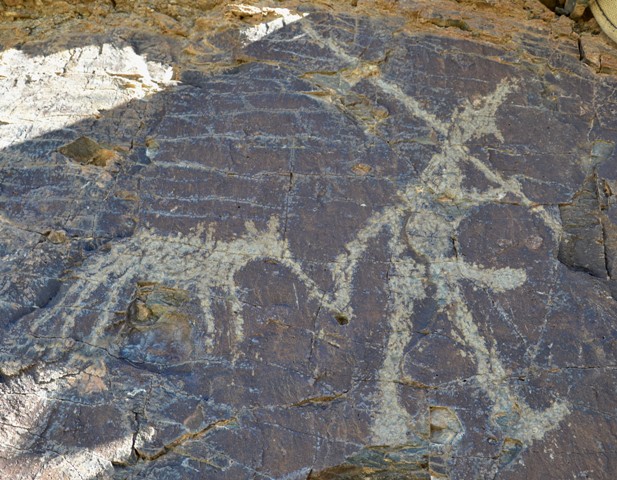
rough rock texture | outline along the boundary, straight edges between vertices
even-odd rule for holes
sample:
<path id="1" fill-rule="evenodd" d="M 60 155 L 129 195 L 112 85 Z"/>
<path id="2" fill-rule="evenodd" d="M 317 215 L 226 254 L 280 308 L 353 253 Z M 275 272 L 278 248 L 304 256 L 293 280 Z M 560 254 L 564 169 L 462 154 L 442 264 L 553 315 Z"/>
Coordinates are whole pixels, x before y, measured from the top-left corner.
<path id="1" fill-rule="evenodd" d="M 243 3 L 208 1 L 4 2 L 0 30 L 0 321 L 0 477 L 15 479 L 518 479 L 615 478 L 617 467 L 617 155 L 616 49 L 586 14 L 574 20 L 557 16 L 538 1 L 441 0 Z"/>

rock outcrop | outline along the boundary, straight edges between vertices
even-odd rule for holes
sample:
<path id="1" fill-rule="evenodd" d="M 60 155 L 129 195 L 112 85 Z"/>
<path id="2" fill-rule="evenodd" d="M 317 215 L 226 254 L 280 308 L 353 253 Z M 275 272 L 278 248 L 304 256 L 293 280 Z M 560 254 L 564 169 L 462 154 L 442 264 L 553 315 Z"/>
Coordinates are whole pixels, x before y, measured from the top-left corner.
<path id="1" fill-rule="evenodd" d="M 0 29 L 0 457 L 0 477 L 15 479 L 472 479 L 614 478 L 617 471 L 617 222 L 616 89 L 617 50 L 587 12 L 560 18 L 539 1 L 441 0 L 317 2 L 121 1 L 2 1 Z"/>

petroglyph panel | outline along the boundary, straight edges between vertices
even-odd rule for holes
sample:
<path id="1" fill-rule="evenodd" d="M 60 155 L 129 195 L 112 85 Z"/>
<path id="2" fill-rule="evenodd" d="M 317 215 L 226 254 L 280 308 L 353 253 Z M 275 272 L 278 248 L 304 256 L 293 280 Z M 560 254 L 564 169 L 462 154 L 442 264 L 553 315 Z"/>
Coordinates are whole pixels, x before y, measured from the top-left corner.
<path id="1" fill-rule="evenodd" d="M 615 290 L 613 282 L 615 159 L 610 138 L 615 119 L 580 100 L 580 115 L 554 102 L 554 93 L 594 86 L 596 103 L 612 103 L 613 79 L 597 77 L 570 51 L 529 33 L 524 53 L 472 37 L 444 35 L 454 23 L 429 23 L 439 30 L 413 30 L 414 15 L 358 15 L 312 7 L 284 8 L 235 4 L 213 11 L 233 24 L 199 40 L 209 60 L 177 65 L 173 82 L 167 64 L 147 59 L 151 40 L 127 36 L 116 45 L 54 53 L 39 65 L 74 65 L 77 51 L 103 63 L 110 51 L 128 56 L 105 95 L 125 102 L 93 116 L 5 142 L 0 158 L 0 231 L 2 339 L 0 350 L 1 431 L 0 468 L 18 479 L 39 471 L 48 478 L 139 478 L 199 479 L 564 478 L 589 472 L 592 478 L 610 478 L 614 447 Z M 117 90 L 138 79 L 145 90 L 121 98 Z M 52 39 L 45 49 L 62 50 Z M 597 428 L 591 446 L 589 424 Z"/>

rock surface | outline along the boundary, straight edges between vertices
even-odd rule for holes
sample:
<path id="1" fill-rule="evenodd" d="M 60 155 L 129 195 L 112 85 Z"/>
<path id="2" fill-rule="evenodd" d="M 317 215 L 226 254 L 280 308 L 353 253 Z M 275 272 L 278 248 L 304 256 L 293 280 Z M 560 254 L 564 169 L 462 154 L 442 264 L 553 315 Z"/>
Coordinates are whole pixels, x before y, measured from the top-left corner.
<path id="1" fill-rule="evenodd" d="M 588 16 L 559 18 L 538 1 L 443 0 L 241 3 L 210 1 L 4 2 L 0 27 L 0 276 L 0 470 L 2 478 L 21 479 L 519 479 L 614 478 L 617 470 L 617 152 L 616 49 Z"/>

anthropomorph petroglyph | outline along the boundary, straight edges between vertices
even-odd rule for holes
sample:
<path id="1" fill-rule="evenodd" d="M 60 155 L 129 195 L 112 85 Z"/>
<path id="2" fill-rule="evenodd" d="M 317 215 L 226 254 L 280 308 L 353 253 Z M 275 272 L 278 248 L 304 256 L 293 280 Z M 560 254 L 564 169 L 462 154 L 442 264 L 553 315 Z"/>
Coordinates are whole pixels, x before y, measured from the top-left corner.
<path id="1" fill-rule="evenodd" d="M 502 81 L 493 93 L 480 101 L 465 104 L 454 112 L 449 122 L 444 122 L 422 109 L 414 99 L 404 94 L 399 87 L 376 77 L 371 81 L 383 91 L 401 101 L 413 115 L 426 122 L 444 137 L 441 151 L 434 155 L 419 177 L 408 184 L 398 195 L 400 201 L 374 215 L 337 260 L 334 274 L 337 286 L 337 304 L 350 304 L 353 294 L 353 277 L 358 262 L 371 240 L 385 230 L 389 233 L 388 249 L 391 255 L 392 269 L 388 279 L 390 333 L 385 351 L 385 359 L 380 373 L 377 414 L 373 429 L 375 444 L 402 444 L 409 440 L 411 417 L 401 405 L 397 393 L 397 385 L 402 378 L 403 352 L 412 335 L 414 304 L 426 296 L 425 279 L 435 286 L 437 304 L 445 312 L 460 336 L 459 343 L 474 351 L 479 383 L 494 404 L 493 415 L 495 419 L 514 411 L 518 412 L 516 421 L 509 425 L 507 434 L 527 444 L 542 437 L 546 431 L 554 428 L 569 411 L 565 403 L 556 402 L 544 412 L 535 412 L 512 393 L 506 383 L 507 374 L 495 346 L 490 346 L 480 334 L 463 296 L 459 282 L 466 279 L 481 288 L 499 292 L 520 287 L 526 280 L 525 270 L 512 268 L 490 269 L 467 263 L 456 255 L 456 229 L 470 207 L 500 200 L 509 193 L 518 196 L 523 204 L 530 205 L 516 179 L 504 179 L 471 154 L 464 144 L 470 140 L 491 134 L 503 141 L 495 122 L 496 110 L 516 86 L 514 82 Z M 462 169 L 464 163 L 471 164 L 496 186 L 481 192 L 463 187 L 464 175 Z M 408 248 L 423 260 L 421 264 L 410 257 Z M 547 212 L 538 209 L 539 216 L 546 218 Z"/>
<path id="2" fill-rule="evenodd" d="M 555 231 L 553 218 L 546 210 L 533 204 L 526 196 L 517 178 L 504 178 L 471 154 L 466 144 L 472 140 L 493 135 L 499 142 L 504 140 L 495 120 L 497 110 L 517 87 L 517 81 L 502 80 L 490 95 L 472 102 L 466 100 L 453 111 L 451 118 L 445 122 L 422 107 L 418 101 L 404 92 L 400 86 L 383 78 L 376 65 L 364 65 L 331 38 L 324 38 L 308 25 L 304 27 L 308 35 L 343 61 L 354 74 L 339 83 L 342 94 L 361 79 L 366 79 L 380 91 L 400 102 L 410 114 L 424 122 L 443 138 L 440 151 L 434 155 L 418 177 L 410 181 L 398 194 L 398 201 L 373 215 L 337 259 L 332 270 L 336 285 L 335 304 L 351 307 L 355 271 L 370 241 L 385 231 L 389 233 L 388 249 L 391 256 L 392 270 L 389 275 L 389 320 L 391 331 L 386 345 L 384 362 L 380 372 L 376 416 L 373 427 L 374 444 L 403 444 L 409 439 L 411 418 L 398 399 L 397 386 L 402 376 L 403 350 L 411 339 L 414 304 L 427 295 L 424 281 L 428 279 L 435 286 L 436 300 L 460 335 L 460 343 L 473 350 L 477 369 L 477 381 L 493 403 L 492 418 L 516 418 L 505 427 L 505 434 L 527 445 L 543 437 L 546 432 L 556 427 L 569 411 L 567 403 L 558 401 L 542 412 L 534 411 L 510 390 L 497 347 L 489 345 L 481 335 L 462 294 L 460 283 L 464 279 L 482 288 L 498 292 L 517 288 L 526 281 L 524 269 L 490 269 L 467 263 L 456 255 L 456 230 L 470 207 L 499 201 L 510 195 L 541 218 L 550 229 Z M 481 191 L 464 186 L 463 166 L 470 166 L 479 171 L 493 186 Z M 410 248 L 423 262 L 415 261 L 409 254 Z"/>

